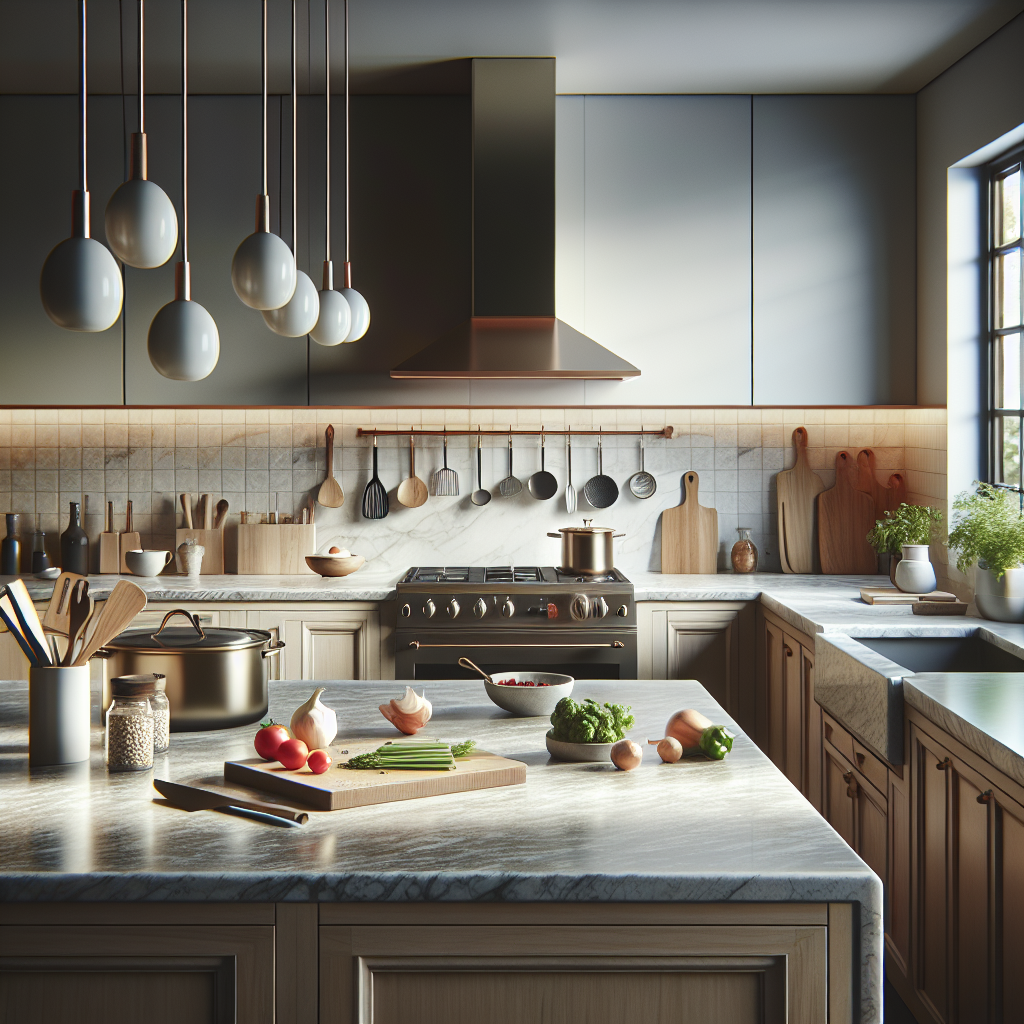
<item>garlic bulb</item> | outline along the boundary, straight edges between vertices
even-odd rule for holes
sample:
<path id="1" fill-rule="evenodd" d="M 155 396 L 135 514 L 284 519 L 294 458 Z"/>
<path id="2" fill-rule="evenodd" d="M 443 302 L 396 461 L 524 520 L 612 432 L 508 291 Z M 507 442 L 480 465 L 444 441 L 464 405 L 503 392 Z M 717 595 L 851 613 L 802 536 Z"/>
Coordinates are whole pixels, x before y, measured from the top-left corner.
<path id="1" fill-rule="evenodd" d="M 399 700 L 393 699 L 388 704 L 378 706 L 381 713 L 400 731 L 410 736 L 420 730 L 430 719 L 432 715 L 432 704 L 421 694 L 416 694 L 412 687 L 407 686 L 405 695 Z"/>
<path id="2" fill-rule="evenodd" d="M 336 712 L 320 703 L 320 696 L 325 692 L 325 688 L 318 687 L 307 701 L 295 711 L 291 719 L 290 727 L 294 737 L 304 742 L 310 750 L 327 748 L 335 738 L 338 730 Z"/>

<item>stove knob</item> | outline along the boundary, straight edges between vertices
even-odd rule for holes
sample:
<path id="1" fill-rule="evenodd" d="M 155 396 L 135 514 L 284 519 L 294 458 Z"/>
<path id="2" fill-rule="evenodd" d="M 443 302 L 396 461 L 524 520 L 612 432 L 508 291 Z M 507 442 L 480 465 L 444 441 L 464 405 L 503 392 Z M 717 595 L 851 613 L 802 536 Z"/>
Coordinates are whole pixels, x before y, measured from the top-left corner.
<path id="1" fill-rule="evenodd" d="M 473 606 L 473 613 L 476 618 L 483 618 L 485 615 L 488 607 L 482 598 L 478 598 Z"/>
<path id="2" fill-rule="evenodd" d="M 506 618 L 510 618 L 514 616 L 515 612 L 515 606 L 510 598 L 506 598 L 502 606 L 501 611 L 502 616 Z"/>
<path id="3" fill-rule="evenodd" d="M 591 617 L 600 619 L 607 615 L 609 608 L 605 599 L 601 597 L 597 597 L 592 601 L 591 608 Z"/>
<path id="4" fill-rule="evenodd" d="M 459 615 L 460 609 L 460 605 L 456 599 L 452 598 L 449 602 L 446 609 L 448 615 L 451 619 L 455 619 Z"/>
<path id="5" fill-rule="evenodd" d="M 573 618 L 578 621 L 583 621 L 590 617 L 591 612 L 590 599 L 584 594 L 578 594 L 573 597 L 570 606 L 570 611 Z"/>
<path id="6" fill-rule="evenodd" d="M 436 606 L 432 600 L 428 599 L 422 609 L 424 616 L 429 619 L 433 617 L 436 612 Z"/>
<path id="7" fill-rule="evenodd" d="M 629 612 L 628 611 L 628 606 L 624 604 L 619 606 L 616 612 L 617 616 L 622 617 L 627 617 Z"/>
<path id="8" fill-rule="evenodd" d="M 402 606 L 401 611 L 401 615 L 407 618 L 411 616 L 411 605 L 407 603 Z"/>

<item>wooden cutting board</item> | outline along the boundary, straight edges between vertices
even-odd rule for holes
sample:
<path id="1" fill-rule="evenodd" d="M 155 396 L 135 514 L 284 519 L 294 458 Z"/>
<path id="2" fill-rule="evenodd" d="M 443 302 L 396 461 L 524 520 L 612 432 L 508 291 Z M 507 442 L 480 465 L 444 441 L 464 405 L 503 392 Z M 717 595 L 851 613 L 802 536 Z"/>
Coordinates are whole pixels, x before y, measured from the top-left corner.
<path id="1" fill-rule="evenodd" d="M 839 451 L 836 456 L 836 485 L 818 495 L 818 534 L 821 569 L 824 574 L 877 574 L 877 557 L 865 538 L 875 523 L 875 507 L 871 496 L 856 488 L 855 483 L 858 477 L 858 469 L 848 451 Z"/>
<path id="2" fill-rule="evenodd" d="M 861 600 L 868 604 L 891 605 L 911 605 L 923 600 L 935 603 L 952 603 L 957 600 L 954 594 L 940 591 L 935 591 L 925 595 L 909 594 L 900 591 L 893 587 L 869 588 L 860 589 Z"/>
<path id="3" fill-rule="evenodd" d="M 334 810 L 484 789 L 524 784 L 526 780 L 526 764 L 484 752 L 475 752 L 457 760 L 454 771 L 411 771 L 351 770 L 336 767 L 350 756 L 373 751 L 381 745 L 382 739 L 356 740 L 335 741 L 330 750 L 335 764 L 322 775 L 314 775 L 306 768 L 291 772 L 278 763 L 252 759 L 225 762 L 224 771 L 225 780 L 268 792 L 322 811 Z"/>
<path id="4" fill-rule="evenodd" d="M 684 474 L 685 501 L 682 505 L 665 510 L 662 515 L 662 550 L 661 573 L 692 574 L 717 574 L 718 534 L 718 521 L 717 510 L 700 506 L 698 498 L 699 478 L 697 472 L 689 471 Z"/>
<path id="5" fill-rule="evenodd" d="M 779 547 L 783 571 L 789 573 L 820 573 L 818 552 L 815 502 L 818 494 L 825 489 L 823 481 L 809 466 L 807 460 L 808 434 L 802 425 L 793 431 L 793 442 L 796 453 L 796 463 L 793 469 L 779 472 L 776 479 L 779 540 Z"/>
<path id="6" fill-rule="evenodd" d="M 857 489 L 871 496 L 874 508 L 874 516 L 876 520 L 883 518 L 883 513 L 891 507 L 891 497 L 889 488 L 879 482 L 876 473 L 876 460 L 875 453 L 870 449 L 864 449 L 857 453 Z"/>
<path id="7" fill-rule="evenodd" d="M 897 472 L 891 475 L 888 482 L 890 494 L 889 496 L 890 502 L 889 506 L 890 510 L 896 510 L 899 506 L 907 501 L 907 486 L 903 474 Z"/>

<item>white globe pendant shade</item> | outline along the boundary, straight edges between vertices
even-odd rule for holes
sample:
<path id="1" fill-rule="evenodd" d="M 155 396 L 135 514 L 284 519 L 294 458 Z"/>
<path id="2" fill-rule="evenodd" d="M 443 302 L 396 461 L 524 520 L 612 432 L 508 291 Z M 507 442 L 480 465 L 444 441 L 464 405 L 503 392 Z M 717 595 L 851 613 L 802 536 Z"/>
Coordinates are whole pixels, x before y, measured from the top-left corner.
<path id="1" fill-rule="evenodd" d="M 262 315 L 268 327 L 277 334 L 286 337 L 296 338 L 308 335 L 318 321 L 320 305 L 318 292 L 309 276 L 298 270 L 294 294 L 287 304 L 277 309 L 264 311 Z"/>
<path id="2" fill-rule="evenodd" d="M 127 265 L 145 270 L 161 266 L 171 258 L 177 246 L 178 226 L 176 214 L 172 203 L 162 188 L 146 178 L 146 135 L 141 133 L 132 133 L 131 176 L 113 193 L 104 212 L 107 241 L 115 255 Z"/>
<path id="3" fill-rule="evenodd" d="M 324 289 L 319 292 L 320 308 L 317 323 L 310 331 L 310 335 L 316 343 L 326 347 L 332 347 L 344 343 L 351 328 L 351 310 L 343 295 L 338 291 L 331 289 Z"/>
<path id="4" fill-rule="evenodd" d="M 171 379 L 181 381 L 197 381 L 209 376 L 217 364 L 220 351 L 219 333 L 214 319 L 202 305 L 190 300 L 189 265 L 180 261 L 176 267 L 176 297 L 158 311 L 151 324 L 148 336 L 148 351 L 151 362 L 160 374 Z"/>
<path id="5" fill-rule="evenodd" d="M 123 300 L 123 284 L 120 270 L 108 249 L 89 235 L 89 192 L 75 191 L 73 195 L 73 234 L 52 249 L 43 265 L 40 280 L 40 292 L 44 310 L 54 323 L 65 329 L 83 332 L 100 332 L 109 329 L 119 318 Z"/>
<path id="6" fill-rule="evenodd" d="M 351 325 L 349 333 L 345 339 L 346 344 L 357 341 L 366 334 L 370 323 L 370 311 L 367 301 L 361 293 L 350 287 L 344 287 L 340 292 L 345 298 L 351 310 Z"/>
<path id="7" fill-rule="evenodd" d="M 268 230 L 269 214 L 269 196 L 262 195 L 257 198 L 256 230 L 239 245 L 233 257 L 231 274 L 234 290 L 243 303 L 258 310 L 273 310 L 284 306 L 291 299 L 296 287 L 296 274 L 295 259 L 288 245 L 277 235 Z"/>

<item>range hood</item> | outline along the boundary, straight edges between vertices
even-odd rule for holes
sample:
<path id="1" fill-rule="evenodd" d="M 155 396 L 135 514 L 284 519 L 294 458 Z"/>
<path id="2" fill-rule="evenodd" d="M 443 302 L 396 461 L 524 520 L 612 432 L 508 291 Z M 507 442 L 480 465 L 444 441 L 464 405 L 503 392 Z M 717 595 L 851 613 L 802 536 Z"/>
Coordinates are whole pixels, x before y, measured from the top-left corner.
<path id="1" fill-rule="evenodd" d="M 554 58 L 477 58 L 472 61 L 473 260 L 472 313 L 470 319 L 391 370 L 392 379 L 565 379 L 620 380 L 639 376 L 639 369 L 555 317 L 555 67 Z"/>

